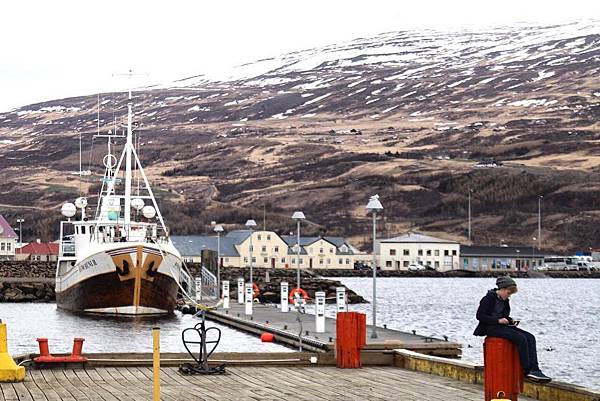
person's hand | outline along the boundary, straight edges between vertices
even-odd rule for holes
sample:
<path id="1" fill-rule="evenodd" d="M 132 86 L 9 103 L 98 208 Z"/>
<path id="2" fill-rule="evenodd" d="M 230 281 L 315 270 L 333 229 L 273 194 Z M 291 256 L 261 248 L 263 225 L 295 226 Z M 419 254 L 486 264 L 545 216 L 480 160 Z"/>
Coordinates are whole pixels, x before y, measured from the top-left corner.
<path id="1" fill-rule="evenodd" d="M 498 320 L 498 323 L 502 325 L 508 325 L 509 323 L 508 319 L 504 318 L 502 318 Z"/>

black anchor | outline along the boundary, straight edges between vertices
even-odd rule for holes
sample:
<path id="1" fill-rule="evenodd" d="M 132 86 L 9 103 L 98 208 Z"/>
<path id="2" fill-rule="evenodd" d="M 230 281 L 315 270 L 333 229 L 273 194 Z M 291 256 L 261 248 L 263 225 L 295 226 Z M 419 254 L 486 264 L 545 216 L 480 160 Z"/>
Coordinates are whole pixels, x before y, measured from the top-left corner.
<path id="1" fill-rule="evenodd" d="M 195 362 L 195 364 L 189 363 L 185 363 L 179 367 L 179 371 L 185 375 L 198 374 L 221 374 L 225 373 L 225 363 L 213 368 L 208 366 L 208 359 L 212 354 L 220 342 L 221 336 L 221 330 L 216 327 L 212 327 L 206 328 L 205 323 L 205 314 L 203 310 L 201 313 L 201 322 L 196 324 L 193 328 L 188 328 L 182 331 L 182 340 L 185 348 Z M 216 339 L 207 340 L 207 333 L 213 331 L 217 333 Z M 199 349 L 196 355 L 190 348 L 197 344 Z M 209 353 L 207 350 L 207 344 L 213 344 Z"/>

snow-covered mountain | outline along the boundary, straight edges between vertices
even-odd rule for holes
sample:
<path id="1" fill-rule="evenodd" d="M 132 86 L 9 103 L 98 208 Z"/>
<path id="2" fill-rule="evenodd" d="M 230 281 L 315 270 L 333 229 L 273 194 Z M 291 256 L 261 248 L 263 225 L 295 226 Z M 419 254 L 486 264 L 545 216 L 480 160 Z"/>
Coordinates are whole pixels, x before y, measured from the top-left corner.
<path id="1" fill-rule="evenodd" d="M 473 202 L 478 211 L 478 241 L 493 242 L 499 238 L 532 238 L 538 194 L 544 194 L 546 212 L 555 219 L 546 222 L 548 244 L 566 247 L 577 245 L 600 246 L 600 235 L 587 235 L 596 229 L 580 216 L 595 215 L 600 194 L 600 182 L 595 173 L 600 157 L 597 144 L 600 139 L 600 21 L 590 20 L 550 26 L 521 26 L 447 32 L 429 31 L 397 31 L 320 48 L 299 51 L 238 66 L 215 76 L 197 75 L 135 92 L 136 121 L 141 125 L 141 156 L 174 203 L 169 210 L 179 220 L 188 217 L 197 223 L 202 209 L 209 208 L 202 218 L 222 221 L 265 203 L 280 211 L 302 207 L 303 211 L 320 215 L 325 227 L 335 227 L 342 234 L 360 234 L 365 194 L 379 193 L 386 201 L 388 223 L 392 230 L 409 226 L 464 235 L 464 197 L 468 188 L 477 188 Z M 66 172 L 78 169 L 78 133 L 89 139 L 97 130 L 99 110 L 101 131 L 113 129 L 126 112 L 125 94 L 96 94 L 29 105 L 0 115 L 0 164 L 6 180 L 0 184 L 0 205 L 29 199 L 37 207 L 53 207 L 75 183 Z M 489 156 L 509 163 L 499 171 L 473 170 L 474 163 Z M 84 161 L 99 162 L 97 150 L 84 146 Z M 184 200 L 196 203 L 194 208 L 176 205 Z M 199 228 L 191 224 L 182 231 L 191 232 Z M 502 232 L 503 226 L 511 226 L 511 232 Z"/>

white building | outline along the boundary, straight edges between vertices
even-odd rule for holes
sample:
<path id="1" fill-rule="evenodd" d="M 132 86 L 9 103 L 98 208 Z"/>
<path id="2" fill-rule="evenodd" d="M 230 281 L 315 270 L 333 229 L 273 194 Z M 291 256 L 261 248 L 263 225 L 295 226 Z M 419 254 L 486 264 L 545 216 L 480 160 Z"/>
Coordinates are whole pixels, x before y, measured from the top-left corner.
<path id="1" fill-rule="evenodd" d="M 296 268 L 298 261 L 298 249 L 296 243 L 296 235 L 282 236 L 273 231 L 264 231 L 234 230 L 220 237 L 221 266 L 228 267 L 249 267 L 251 254 L 253 261 L 253 266 L 259 268 Z M 329 269 L 354 269 L 355 256 L 361 253 L 341 237 L 300 237 L 300 268 Z M 208 251 L 217 252 L 217 236 L 211 236 L 172 236 L 173 243 L 180 252 L 186 262 L 203 262 L 202 253 Z"/>
<path id="2" fill-rule="evenodd" d="M 410 232 L 408 234 L 388 239 L 380 240 L 376 242 L 376 249 L 378 264 L 382 270 L 408 270 L 410 265 L 420 265 L 437 270 L 444 271 L 458 269 L 459 267 L 460 244 L 457 242 L 433 237 L 418 233 Z"/>
<path id="3" fill-rule="evenodd" d="M 0 215 L 0 260 L 15 260 L 15 252 L 17 241 L 17 235 L 15 232 L 2 215 Z"/>

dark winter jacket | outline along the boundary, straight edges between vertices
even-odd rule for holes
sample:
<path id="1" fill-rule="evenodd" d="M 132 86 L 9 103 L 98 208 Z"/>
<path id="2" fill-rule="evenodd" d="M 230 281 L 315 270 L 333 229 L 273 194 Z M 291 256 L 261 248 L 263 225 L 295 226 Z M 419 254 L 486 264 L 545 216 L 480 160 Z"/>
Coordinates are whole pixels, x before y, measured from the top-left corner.
<path id="1" fill-rule="evenodd" d="M 509 300 L 503 300 L 496 294 L 496 289 L 492 289 L 481 299 L 479 307 L 476 314 L 476 317 L 479 323 L 473 334 L 476 336 L 483 336 L 487 335 L 486 327 L 489 326 L 499 325 L 498 320 L 502 318 L 507 318 L 511 323 L 510 312 L 510 305 Z"/>

